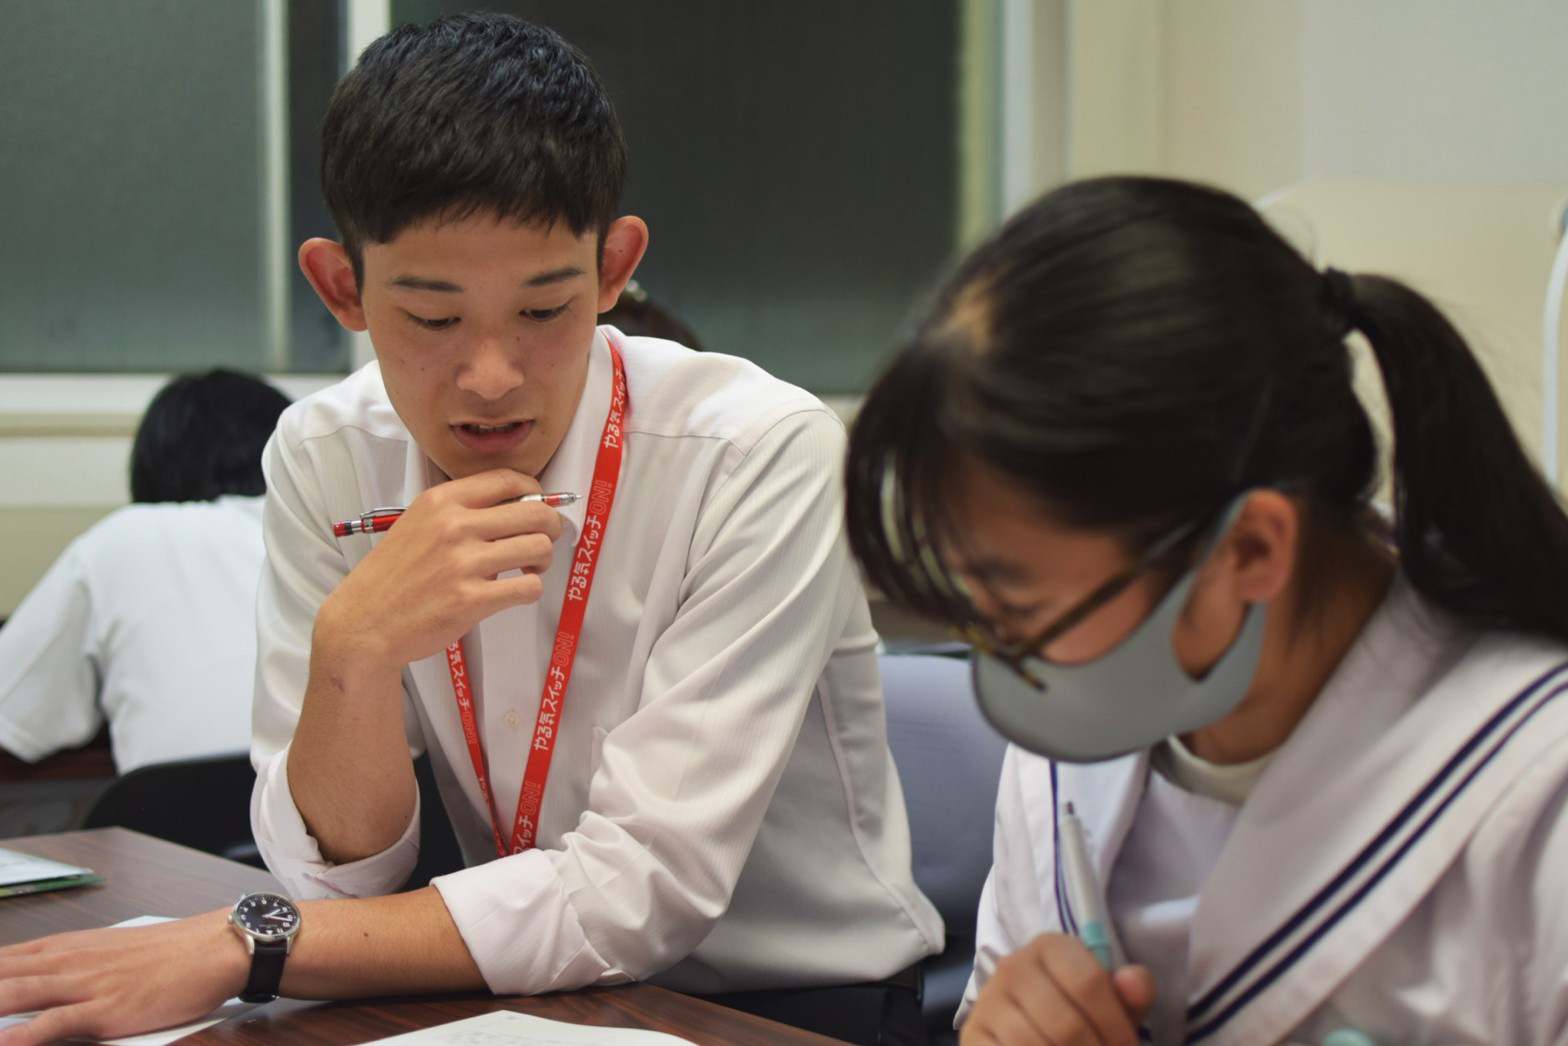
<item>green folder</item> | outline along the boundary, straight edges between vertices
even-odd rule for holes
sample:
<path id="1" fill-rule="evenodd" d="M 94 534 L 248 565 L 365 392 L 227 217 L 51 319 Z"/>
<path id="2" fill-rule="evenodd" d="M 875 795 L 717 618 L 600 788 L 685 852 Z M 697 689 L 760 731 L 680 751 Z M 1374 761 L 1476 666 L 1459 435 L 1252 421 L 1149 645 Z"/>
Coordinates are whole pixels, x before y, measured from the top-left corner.
<path id="1" fill-rule="evenodd" d="M 90 869 L 0 847 L 0 897 L 28 894 L 74 887 L 102 882 L 104 878 Z"/>

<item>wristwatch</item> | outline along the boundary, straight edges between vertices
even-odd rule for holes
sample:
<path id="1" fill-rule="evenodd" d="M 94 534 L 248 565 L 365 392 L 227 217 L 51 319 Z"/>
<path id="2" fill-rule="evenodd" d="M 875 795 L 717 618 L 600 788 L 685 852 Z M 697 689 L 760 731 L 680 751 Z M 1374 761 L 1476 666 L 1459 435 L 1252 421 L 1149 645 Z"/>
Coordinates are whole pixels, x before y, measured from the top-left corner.
<path id="1" fill-rule="evenodd" d="M 233 908 L 228 921 L 243 938 L 252 957 L 250 976 L 239 998 L 243 1001 L 253 1003 L 269 1002 L 277 998 L 285 959 L 301 926 L 301 914 L 297 906 L 287 898 L 273 893 L 258 892 L 243 895 Z"/>

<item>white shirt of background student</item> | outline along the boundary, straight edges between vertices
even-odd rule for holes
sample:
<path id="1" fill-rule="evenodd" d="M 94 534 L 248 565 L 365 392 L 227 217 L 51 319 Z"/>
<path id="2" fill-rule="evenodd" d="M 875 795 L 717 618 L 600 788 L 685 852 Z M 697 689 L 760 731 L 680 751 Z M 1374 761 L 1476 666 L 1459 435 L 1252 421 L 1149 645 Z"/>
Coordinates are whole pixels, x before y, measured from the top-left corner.
<path id="1" fill-rule="evenodd" d="M 248 751 L 255 658 L 255 602 L 263 555 L 261 529 L 262 497 L 226 495 L 211 501 L 134 504 L 117 510 L 71 543 L 0 629 L 0 746 L 28 762 L 88 742 L 106 722 L 116 769 L 122 774 L 146 764 Z"/>

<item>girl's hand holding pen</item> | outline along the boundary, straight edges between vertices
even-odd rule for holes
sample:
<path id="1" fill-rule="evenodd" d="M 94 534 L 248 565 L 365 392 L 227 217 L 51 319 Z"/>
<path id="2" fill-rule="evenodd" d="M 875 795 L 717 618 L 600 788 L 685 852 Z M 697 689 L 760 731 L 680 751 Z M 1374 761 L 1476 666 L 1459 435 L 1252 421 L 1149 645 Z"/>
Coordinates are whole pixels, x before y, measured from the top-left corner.
<path id="1" fill-rule="evenodd" d="M 549 567 L 562 522 L 556 509 L 539 500 L 518 500 L 541 493 L 535 478 L 503 468 L 444 482 L 423 492 L 325 601 L 317 617 L 318 639 L 326 629 L 338 650 L 400 671 L 403 665 L 435 654 L 470 631 L 479 621 L 506 607 L 535 602 L 543 589 L 538 575 Z"/>
<path id="2" fill-rule="evenodd" d="M 1155 987 L 1151 974 L 1143 966 L 1127 965 L 1111 972 L 1103 968 L 1094 954 L 1076 937 L 1063 934 L 1043 934 L 1022 948 L 1000 959 L 961 1029 L 961 1046 L 1082 1043 L 1137 1044 L 1138 1030 L 1154 1001 Z"/>

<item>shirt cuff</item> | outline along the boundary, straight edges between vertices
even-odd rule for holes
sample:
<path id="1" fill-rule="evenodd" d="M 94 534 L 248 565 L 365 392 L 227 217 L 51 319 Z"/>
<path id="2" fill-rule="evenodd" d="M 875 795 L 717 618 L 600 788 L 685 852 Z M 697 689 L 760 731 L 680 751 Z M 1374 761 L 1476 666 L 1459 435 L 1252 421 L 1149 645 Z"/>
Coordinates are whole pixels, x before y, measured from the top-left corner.
<path id="1" fill-rule="evenodd" d="M 334 865 L 323 858 L 316 840 L 310 835 L 293 800 L 287 776 L 288 746 L 275 754 L 261 769 L 252 803 L 252 824 L 256 843 L 270 871 L 293 897 L 304 899 L 367 897 L 391 893 L 402 888 L 417 862 L 420 839 L 419 798 L 417 794 L 413 814 L 402 836 L 383 852 L 352 862 Z"/>
<path id="2" fill-rule="evenodd" d="M 544 852 L 531 850 L 432 879 L 489 989 L 497 995 L 525 994 L 574 989 L 590 985 L 627 983 L 631 978 L 600 956 L 589 942 L 553 863 Z"/>

